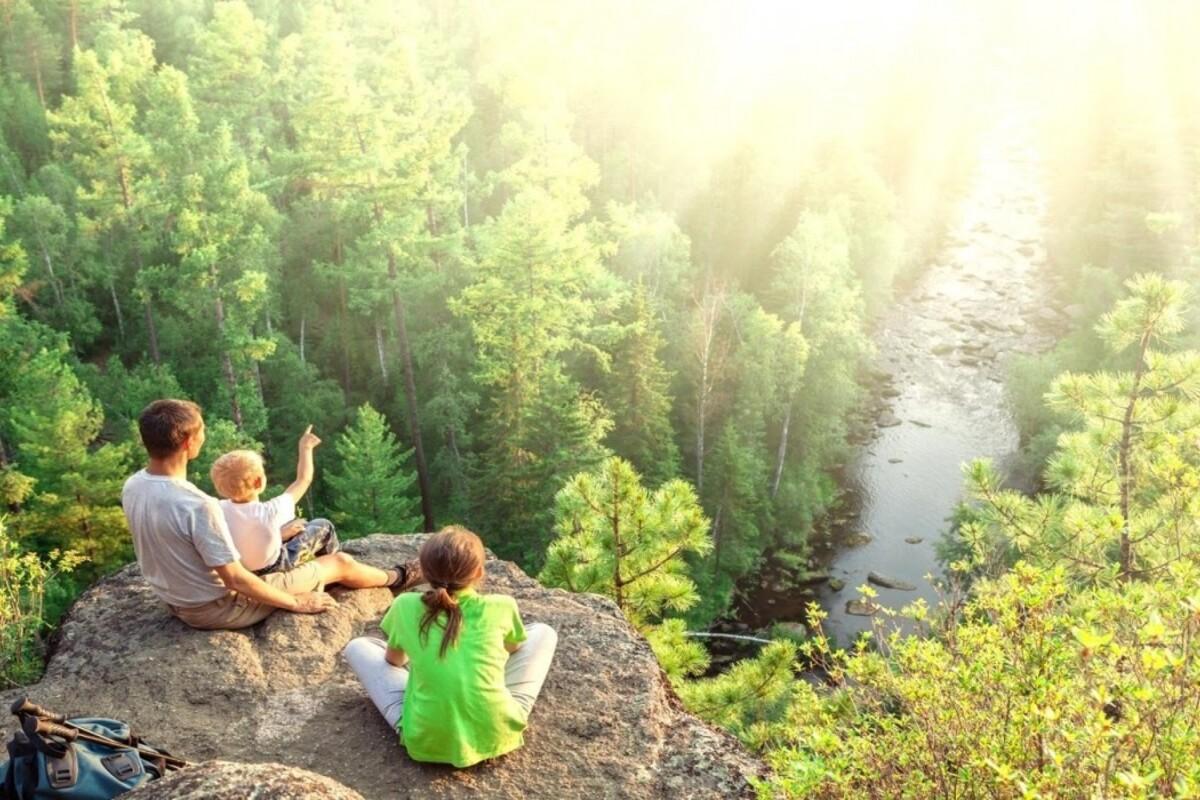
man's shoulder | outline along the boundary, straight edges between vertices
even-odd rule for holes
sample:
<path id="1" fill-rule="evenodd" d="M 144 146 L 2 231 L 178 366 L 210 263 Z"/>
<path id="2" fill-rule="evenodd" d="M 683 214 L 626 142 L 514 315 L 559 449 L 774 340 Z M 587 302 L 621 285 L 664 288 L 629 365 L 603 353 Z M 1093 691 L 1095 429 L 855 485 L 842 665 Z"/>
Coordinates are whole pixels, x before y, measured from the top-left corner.
<path id="1" fill-rule="evenodd" d="M 153 495 L 157 497 L 165 496 L 181 506 L 191 507 L 208 506 L 217 507 L 217 499 L 210 496 L 188 481 L 184 480 L 175 480 L 149 474 L 143 469 L 126 479 L 123 489 L 123 496 L 138 495 Z"/>

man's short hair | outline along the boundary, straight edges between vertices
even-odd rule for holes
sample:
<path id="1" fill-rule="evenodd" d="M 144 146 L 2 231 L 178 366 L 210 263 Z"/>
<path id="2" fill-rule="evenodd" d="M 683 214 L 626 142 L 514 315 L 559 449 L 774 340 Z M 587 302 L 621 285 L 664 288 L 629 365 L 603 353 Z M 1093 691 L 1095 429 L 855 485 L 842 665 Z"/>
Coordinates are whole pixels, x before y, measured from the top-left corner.
<path id="1" fill-rule="evenodd" d="M 255 478 L 264 471 L 263 458 L 256 452 L 249 450 L 235 450 L 224 454 L 215 461 L 211 469 L 212 482 L 219 496 L 230 499 L 237 500 L 248 497 L 256 491 Z"/>
<path id="2" fill-rule="evenodd" d="M 175 399 L 160 399 L 149 404 L 140 414 L 138 420 L 139 431 L 143 445 L 151 457 L 167 458 L 179 451 L 187 439 L 200 431 L 203 426 L 203 421 L 200 407 L 193 402 Z"/>

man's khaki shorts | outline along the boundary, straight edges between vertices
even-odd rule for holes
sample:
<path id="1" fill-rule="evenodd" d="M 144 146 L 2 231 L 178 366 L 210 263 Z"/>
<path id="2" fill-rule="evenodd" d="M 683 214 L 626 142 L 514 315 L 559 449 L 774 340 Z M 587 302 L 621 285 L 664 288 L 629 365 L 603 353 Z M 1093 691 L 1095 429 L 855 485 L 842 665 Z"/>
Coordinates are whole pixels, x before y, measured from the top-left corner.
<path id="1" fill-rule="evenodd" d="M 225 596 L 200 606 L 192 607 L 169 606 L 172 613 L 191 627 L 208 630 L 221 629 L 239 629 L 258 623 L 275 611 L 276 607 L 255 601 L 244 595 L 231 592 Z M 293 595 L 323 590 L 320 569 L 316 561 L 310 561 L 287 572 L 271 573 L 261 576 L 262 580 Z"/>

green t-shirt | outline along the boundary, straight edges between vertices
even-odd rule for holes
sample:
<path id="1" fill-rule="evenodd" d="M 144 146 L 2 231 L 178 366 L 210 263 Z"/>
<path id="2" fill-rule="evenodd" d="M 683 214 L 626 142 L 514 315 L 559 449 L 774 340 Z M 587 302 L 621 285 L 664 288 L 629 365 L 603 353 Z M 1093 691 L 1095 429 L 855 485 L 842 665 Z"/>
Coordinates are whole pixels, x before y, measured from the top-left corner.
<path id="1" fill-rule="evenodd" d="M 514 700 L 505 685 L 505 669 L 509 655 L 504 645 L 523 642 L 527 637 L 514 599 L 504 595 L 480 595 L 470 588 L 456 594 L 463 616 L 456 644 L 448 649 L 444 658 L 439 657 L 444 617 L 429 629 L 427 641 L 422 642 L 418 629 L 426 608 L 419 593 L 399 594 L 380 624 L 390 647 L 403 650 L 409 656 L 409 675 L 399 727 L 402 743 L 413 760 L 453 764 L 461 768 L 512 751 L 522 745 L 526 719 L 523 710 Z"/>

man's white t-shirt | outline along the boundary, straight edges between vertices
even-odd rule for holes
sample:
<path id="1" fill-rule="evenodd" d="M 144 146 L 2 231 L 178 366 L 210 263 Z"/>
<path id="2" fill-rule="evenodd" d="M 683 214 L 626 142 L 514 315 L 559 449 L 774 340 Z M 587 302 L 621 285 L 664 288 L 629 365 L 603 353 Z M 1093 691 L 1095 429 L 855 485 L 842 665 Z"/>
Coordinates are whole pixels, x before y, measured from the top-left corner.
<path id="1" fill-rule="evenodd" d="M 220 506 L 234 542 L 241 555 L 242 565 L 253 572 L 274 564 L 280 553 L 282 545 L 280 528 L 295 517 L 295 501 L 287 491 L 265 503 L 257 501 L 237 503 L 227 499 L 220 500 Z"/>
<path id="2" fill-rule="evenodd" d="M 131 531 L 137 560 L 143 574 L 156 594 L 169 605 L 181 607 L 197 607 L 227 595 L 230 591 L 215 573 L 214 568 L 238 561 L 240 557 L 217 501 L 185 479 L 153 475 L 142 469 L 125 482 L 122 494 L 122 506 Z"/>

